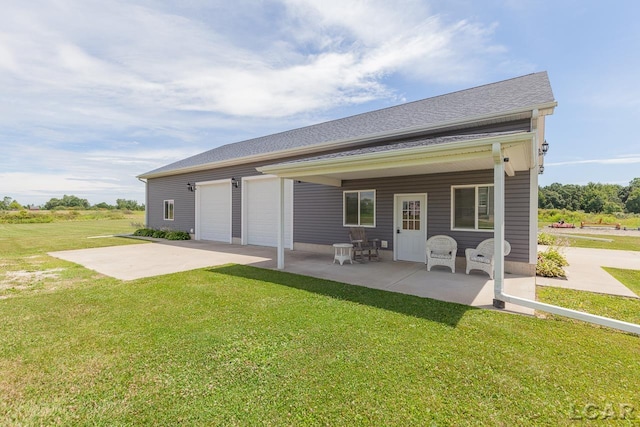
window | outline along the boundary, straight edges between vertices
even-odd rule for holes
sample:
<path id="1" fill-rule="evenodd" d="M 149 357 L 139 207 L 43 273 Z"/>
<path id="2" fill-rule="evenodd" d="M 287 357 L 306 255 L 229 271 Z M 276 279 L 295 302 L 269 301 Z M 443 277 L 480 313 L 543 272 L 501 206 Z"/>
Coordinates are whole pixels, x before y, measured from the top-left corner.
<path id="1" fill-rule="evenodd" d="M 494 226 L 494 189 L 493 185 L 475 185 L 473 186 L 466 186 L 452 187 L 452 229 L 477 230 L 493 230 Z"/>
<path id="2" fill-rule="evenodd" d="M 346 191 L 343 193 L 344 219 L 344 226 L 354 226 L 375 227 L 375 190 L 367 190 L 363 191 Z"/>
<path id="3" fill-rule="evenodd" d="M 164 215 L 164 220 L 174 220 L 174 200 L 164 200 L 164 209 L 163 207 Z"/>

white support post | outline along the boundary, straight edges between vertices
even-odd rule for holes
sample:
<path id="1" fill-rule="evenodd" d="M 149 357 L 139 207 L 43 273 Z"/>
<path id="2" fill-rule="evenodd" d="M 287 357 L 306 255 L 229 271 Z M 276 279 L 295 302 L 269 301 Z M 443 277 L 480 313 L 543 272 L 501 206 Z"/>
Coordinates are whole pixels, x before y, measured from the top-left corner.
<path id="1" fill-rule="evenodd" d="M 537 248 L 538 216 L 538 194 L 539 148 L 539 138 L 544 138 L 544 126 L 538 127 L 539 123 L 544 124 L 544 116 L 540 117 L 538 109 L 532 110 L 531 127 L 534 136 L 531 142 L 531 150 L 532 166 L 529 171 L 530 177 L 530 198 L 529 221 L 529 263 L 535 265 L 537 262 Z"/>
<path id="2" fill-rule="evenodd" d="M 284 246 L 285 240 L 284 236 L 285 232 L 285 180 L 282 178 L 278 178 L 279 189 L 278 208 L 277 252 L 277 269 L 284 269 Z"/>
<path id="3" fill-rule="evenodd" d="M 504 280 L 504 239 L 505 195 L 504 160 L 500 143 L 494 143 L 492 148 L 494 163 L 494 260 L 494 296 L 493 305 L 497 308 L 504 308 L 504 301 L 499 298 L 503 292 Z"/>

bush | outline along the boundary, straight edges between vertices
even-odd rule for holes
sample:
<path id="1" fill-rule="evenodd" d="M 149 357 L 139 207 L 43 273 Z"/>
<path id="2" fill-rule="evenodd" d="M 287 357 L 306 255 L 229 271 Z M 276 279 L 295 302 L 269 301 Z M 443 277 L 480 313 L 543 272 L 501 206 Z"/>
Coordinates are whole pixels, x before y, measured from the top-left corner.
<path id="1" fill-rule="evenodd" d="M 536 275 L 544 277 L 566 277 L 566 274 L 563 268 L 564 267 L 569 265 L 565 257 L 554 247 L 549 247 L 546 251 L 538 253 L 536 269 Z"/>
<path id="2" fill-rule="evenodd" d="M 152 237 L 157 238 L 165 238 L 167 232 L 163 230 L 155 230 L 152 235 Z"/>
<path id="3" fill-rule="evenodd" d="M 158 238 L 163 238 L 169 240 L 190 240 L 190 235 L 187 233 L 182 231 L 162 230 L 153 229 L 147 228 L 141 228 L 136 230 L 133 234 L 135 236 L 149 237 Z"/>
<path id="4" fill-rule="evenodd" d="M 16 213 L 14 212 L 0 212 L 0 223 L 18 224 L 37 223 L 50 223 L 54 221 L 54 217 L 52 215 L 41 213 L 30 212 L 23 210 Z"/>
<path id="5" fill-rule="evenodd" d="M 133 234 L 135 236 L 148 237 L 152 237 L 154 233 L 157 230 L 146 228 L 139 228 L 141 229 L 137 229 Z"/>
<path id="6" fill-rule="evenodd" d="M 167 232 L 165 238 L 168 240 L 190 240 L 190 234 L 182 231 L 169 231 L 171 232 Z"/>
<path id="7" fill-rule="evenodd" d="M 546 233 L 539 233 L 538 236 L 538 242 L 536 242 L 540 245 L 545 245 L 549 246 L 557 244 L 556 243 L 557 239 L 556 237 Z"/>

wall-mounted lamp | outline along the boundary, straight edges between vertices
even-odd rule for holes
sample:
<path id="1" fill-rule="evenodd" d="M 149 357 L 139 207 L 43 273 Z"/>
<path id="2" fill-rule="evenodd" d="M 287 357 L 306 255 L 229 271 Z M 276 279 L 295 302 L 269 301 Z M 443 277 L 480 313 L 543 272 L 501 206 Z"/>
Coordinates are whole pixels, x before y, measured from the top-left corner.
<path id="1" fill-rule="evenodd" d="M 238 188 L 239 186 L 239 180 L 234 177 L 231 178 L 231 183 L 233 187 L 234 188 Z"/>
<path id="2" fill-rule="evenodd" d="M 544 172 L 544 165 L 540 165 L 539 168 L 539 174 L 543 174 Z"/>
<path id="3" fill-rule="evenodd" d="M 187 184 L 187 188 L 189 192 L 194 192 L 196 189 L 196 185 L 197 184 L 188 182 Z"/>
<path id="4" fill-rule="evenodd" d="M 541 146 L 541 150 L 539 150 L 539 155 L 543 155 L 542 156 L 546 155 L 549 149 L 549 145 L 547 141 L 545 139 L 543 143 Z"/>

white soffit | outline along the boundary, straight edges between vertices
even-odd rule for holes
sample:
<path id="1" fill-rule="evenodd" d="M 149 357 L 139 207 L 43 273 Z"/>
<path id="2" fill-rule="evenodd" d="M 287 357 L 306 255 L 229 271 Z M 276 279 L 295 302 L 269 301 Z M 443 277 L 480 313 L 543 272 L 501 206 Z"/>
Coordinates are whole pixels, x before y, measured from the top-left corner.
<path id="1" fill-rule="evenodd" d="M 502 144 L 504 157 L 509 157 L 508 173 L 512 175 L 514 171 L 529 170 L 533 133 L 523 131 L 522 133 L 440 145 L 416 147 L 408 149 L 390 150 L 371 153 L 356 153 L 351 155 L 316 159 L 265 166 L 258 168 L 260 172 L 274 174 L 282 177 L 329 185 L 340 186 L 342 180 L 430 174 L 460 171 L 480 170 L 493 168 L 492 145 L 496 141 Z"/>

